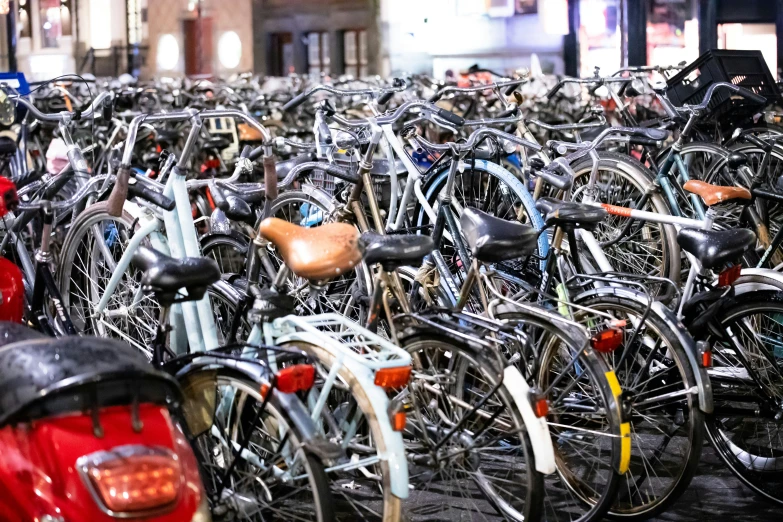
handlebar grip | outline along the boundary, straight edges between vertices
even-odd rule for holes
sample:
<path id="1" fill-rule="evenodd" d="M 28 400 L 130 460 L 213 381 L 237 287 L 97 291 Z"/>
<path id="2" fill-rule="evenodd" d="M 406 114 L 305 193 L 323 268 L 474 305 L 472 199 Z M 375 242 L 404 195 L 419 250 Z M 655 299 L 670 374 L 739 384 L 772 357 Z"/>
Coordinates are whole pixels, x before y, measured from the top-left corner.
<path id="1" fill-rule="evenodd" d="M 116 176 L 115 184 L 107 201 L 107 212 L 110 216 L 117 217 L 121 217 L 124 204 L 127 198 L 128 192 L 130 173 L 130 167 L 125 166 L 121 166 Z"/>
<path id="2" fill-rule="evenodd" d="M 242 150 L 240 154 L 240 158 L 248 158 L 251 153 L 253 149 L 250 145 L 245 145 Z"/>
<path id="3" fill-rule="evenodd" d="M 377 104 L 380 105 L 385 105 L 391 100 L 395 93 L 395 92 L 390 90 L 384 92 L 381 95 L 377 100 Z"/>
<path id="4" fill-rule="evenodd" d="M 736 93 L 747 99 L 752 102 L 761 105 L 767 105 L 768 103 L 766 98 L 751 91 L 745 88 L 741 87 L 737 87 Z"/>
<path id="5" fill-rule="evenodd" d="M 430 97 L 427 101 L 431 103 L 434 103 L 438 101 L 442 96 L 442 95 L 441 91 L 438 91 Z"/>
<path id="6" fill-rule="evenodd" d="M 556 94 L 562 87 L 565 83 L 563 81 L 559 81 L 554 87 L 547 92 L 546 97 L 546 98 L 550 98 Z"/>
<path id="7" fill-rule="evenodd" d="M 308 97 L 308 92 L 303 92 L 298 95 L 283 106 L 282 109 L 285 112 L 291 111 L 293 109 L 301 105 Z"/>
<path id="8" fill-rule="evenodd" d="M 507 87 L 504 93 L 506 97 L 507 96 L 509 96 L 521 85 L 519 84 L 515 84 Z"/>
<path id="9" fill-rule="evenodd" d="M 500 119 L 506 118 L 517 115 L 518 114 L 520 110 L 518 106 L 506 110 L 498 114 L 495 118 Z"/>
<path id="10" fill-rule="evenodd" d="M 102 116 L 103 120 L 108 122 L 112 119 L 113 111 L 113 98 L 107 98 L 102 105 Z"/>
<path id="11" fill-rule="evenodd" d="M 557 158 L 544 168 L 538 171 L 537 175 L 551 185 L 561 190 L 567 190 L 571 187 L 574 176 L 574 173 L 570 166 L 564 158 Z"/>
<path id="12" fill-rule="evenodd" d="M 656 147 L 656 148 L 662 146 L 662 141 L 649 138 L 637 136 L 629 136 L 629 143 L 634 145 L 638 145 Z"/>
<path id="13" fill-rule="evenodd" d="M 228 210 L 229 205 L 223 192 L 217 185 L 214 181 L 209 183 L 208 188 L 211 197 L 216 207 L 224 211 Z"/>
<path id="14" fill-rule="evenodd" d="M 263 161 L 265 190 L 266 200 L 270 202 L 277 198 L 278 193 L 277 184 L 276 160 L 274 156 L 264 156 Z"/>
<path id="15" fill-rule="evenodd" d="M 466 119 L 454 113 L 442 108 L 438 108 L 437 115 L 456 126 L 460 127 L 464 125 Z"/>
<path id="16" fill-rule="evenodd" d="M 262 145 L 261 145 L 252 150 L 248 155 L 247 158 L 251 160 L 251 161 L 255 161 L 263 154 L 264 150 L 264 146 Z"/>
<path id="17" fill-rule="evenodd" d="M 138 197 L 167 211 L 172 211 L 175 207 L 175 201 L 172 199 L 165 196 L 161 193 L 149 187 L 144 186 L 137 182 L 128 186 L 128 195 L 134 197 Z"/>

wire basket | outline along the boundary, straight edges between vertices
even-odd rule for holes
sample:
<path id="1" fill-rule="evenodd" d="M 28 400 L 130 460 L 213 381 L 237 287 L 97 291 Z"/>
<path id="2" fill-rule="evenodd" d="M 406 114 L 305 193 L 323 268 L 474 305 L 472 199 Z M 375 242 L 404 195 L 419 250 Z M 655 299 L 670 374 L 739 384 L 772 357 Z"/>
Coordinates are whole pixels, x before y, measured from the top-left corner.
<path id="1" fill-rule="evenodd" d="M 373 333 L 347 318 L 337 314 L 330 313 L 302 317 L 290 315 L 274 320 L 274 327 L 291 330 L 276 340 L 280 344 L 291 341 L 299 341 L 313 343 L 332 352 L 336 356 L 345 355 L 374 370 L 384 368 L 411 365 L 411 357 L 409 353 L 387 340 Z"/>

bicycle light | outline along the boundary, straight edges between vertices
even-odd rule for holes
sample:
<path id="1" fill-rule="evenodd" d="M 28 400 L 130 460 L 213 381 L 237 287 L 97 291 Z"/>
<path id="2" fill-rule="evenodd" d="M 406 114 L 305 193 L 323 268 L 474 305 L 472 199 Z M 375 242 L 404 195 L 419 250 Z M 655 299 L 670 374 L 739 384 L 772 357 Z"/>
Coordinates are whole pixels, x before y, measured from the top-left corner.
<path id="1" fill-rule="evenodd" d="M 277 372 L 276 377 L 276 383 L 277 387 L 281 392 L 288 393 L 295 393 L 300 391 L 309 390 L 313 386 L 315 375 L 315 366 L 307 364 L 297 364 L 283 369 Z"/>
<path id="2" fill-rule="evenodd" d="M 597 351 L 601 353 L 611 353 L 617 349 L 622 344 L 623 338 L 623 332 L 619 327 L 612 326 L 601 331 L 592 336 L 590 342 L 592 347 Z"/>
<path id="3" fill-rule="evenodd" d="M 711 347 L 708 342 L 702 340 L 697 342 L 697 350 L 701 358 L 702 367 L 708 368 L 712 367 L 712 352 Z"/>
<path id="4" fill-rule="evenodd" d="M 549 412 L 549 403 L 545 396 L 541 395 L 540 392 L 534 389 L 531 389 L 529 396 L 532 408 L 535 415 L 539 418 L 543 418 L 547 416 Z"/>
<path id="5" fill-rule="evenodd" d="M 410 366 L 383 368 L 376 371 L 374 382 L 376 385 L 388 390 L 402 387 L 408 384 L 411 375 L 412 367 Z"/>
<path id="6" fill-rule="evenodd" d="M 741 263 L 737 264 L 723 270 L 719 275 L 718 286 L 721 287 L 727 287 L 731 285 L 739 278 L 741 273 L 742 267 Z"/>

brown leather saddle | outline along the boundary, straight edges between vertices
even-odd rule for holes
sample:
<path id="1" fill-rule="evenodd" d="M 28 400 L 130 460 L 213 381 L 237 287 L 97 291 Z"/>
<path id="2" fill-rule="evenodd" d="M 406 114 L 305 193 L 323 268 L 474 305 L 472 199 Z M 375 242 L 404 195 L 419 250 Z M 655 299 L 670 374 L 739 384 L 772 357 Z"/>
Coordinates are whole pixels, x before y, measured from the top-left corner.
<path id="1" fill-rule="evenodd" d="M 707 206 L 712 206 L 719 203 L 737 199 L 751 200 L 751 194 L 749 190 L 743 187 L 735 187 L 713 185 L 700 180 L 689 180 L 683 186 L 684 190 L 696 194 L 701 197 L 704 202 Z"/>
<path id="2" fill-rule="evenodd" d="M 260 235 L 275 245 L 289 269 L 298 276 L 313 281 L 335 278 L 351 270 L 362 260 L 363 250 L 359 240 L 359 233 L 354 226 L 343 223 L 331 223 L 311 228 L 304 227 L 276 218 L 271 217 L 262 221 L 259 226 Z"/>

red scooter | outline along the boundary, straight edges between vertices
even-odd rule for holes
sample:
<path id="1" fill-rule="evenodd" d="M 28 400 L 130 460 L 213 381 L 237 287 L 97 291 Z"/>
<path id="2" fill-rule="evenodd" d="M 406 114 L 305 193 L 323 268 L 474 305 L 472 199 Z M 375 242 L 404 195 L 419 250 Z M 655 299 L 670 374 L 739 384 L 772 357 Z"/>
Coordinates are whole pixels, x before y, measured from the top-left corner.
<path id="1" fill-rule="evenodd" d="M 50 522 L 135 520 L 177 522 L 210 522 L 209 506 L 200 480 L 197 462 L 184 434 L 171 417 L 169 407 L 182 403 L 179 388 L 171 377 L 154 369 L 142 354 L 122 343 L 106 339 L 84 337 L 48 338 L 20 324 L 0 323 L 0 520 L 7 522 L 45 521 Z"/>
<path id="2" fill-rule="evenodd" d="M 21 270 L 13 262 L 0 256 L 0 321 L 9 321 L 18 323 L 22 321 L 24 305 L 24 290 Z M 0 177 L 0 220 L 10 211 L 13 211 L 18 204 L 18 199 L 15 184 L 5 177 Z"/>

